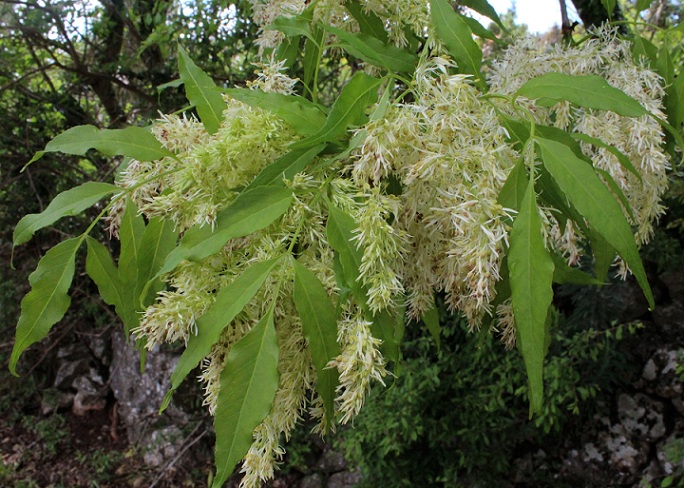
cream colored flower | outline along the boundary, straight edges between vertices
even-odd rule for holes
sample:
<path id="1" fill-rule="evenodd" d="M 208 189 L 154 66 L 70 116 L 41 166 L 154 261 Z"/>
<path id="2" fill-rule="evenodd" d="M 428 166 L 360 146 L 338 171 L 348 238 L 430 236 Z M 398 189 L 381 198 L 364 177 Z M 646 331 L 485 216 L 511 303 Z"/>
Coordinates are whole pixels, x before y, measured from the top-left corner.
<path id="1" fill-rule="evenodd" d="M 572 107 L 566 101 L 549 108 L 536 106 L 532 101 L 522 102 L 539 122 L 595 137 L 623 152 L 641 175 L 642 182 L 621 164 L 616 156 L 607 150 L 582 142 L 582 150 L 593 162 L 596 167 L 608 172 L 625 194 L 635 216 L 631 222 L 636 228 L 635 236 L 639 244 L 647 244 L 653 232 L 653 225 L 664 211 L 660 198 L 667 187 L 667 171 L 671 168 L 662 146 L 664 134 L 658 122 L 653 117 L 645 116 L 636 118 L 620 116 L 612 112 Z M 598 31 L 598 36 L 576 47 L 548 46 L 532 38 L 520 40 L 513 44 L 501 59 L 494 61 L 490 77 L 493 91 L 511 95 L 529 79 L 552 71 L 574 75 L 601 75 L 612 85 L 639 101 L 647 110 L 661 118 L 665 117 L 662 111 L 663 88 L 659 76 L 645 67 L 634 63 L 628 42 L 618 39 L 612 31 L 605 29 Z M 556 228 L 552 233 L 558 240 L 557 245 L 574 262 L 577 257 L 574 251 L 579 245 L 570 241 L 578 236 L 575 228 L 565 233 Z"/>

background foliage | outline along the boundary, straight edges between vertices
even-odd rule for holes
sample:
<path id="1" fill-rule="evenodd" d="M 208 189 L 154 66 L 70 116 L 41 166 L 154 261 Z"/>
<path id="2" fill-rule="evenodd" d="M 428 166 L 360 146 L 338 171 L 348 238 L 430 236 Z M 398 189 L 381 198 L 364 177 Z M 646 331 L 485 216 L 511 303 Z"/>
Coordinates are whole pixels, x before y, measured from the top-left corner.
<path id="1" fill-rule="evenodd" d="M 171 82 L 177 78 L 174 41 L 182 40 L 188 53 L 218 84 L 241 85 L 253 72 L 255 26 L 244 20 L 248 2 L 188 2 L 182 7 L 169 1 L 101 2 L 4 2 L 0 6 L 0 111 L 0 225 L 9 231 L 20 215 L 41 211 L 55 194 L 86 180 L 108 180 L 114 170 L 110 161 L 92 152 L 82 159 L 48 155 L 21 174 L 25 162 L 55 136 L 71 126 L 86 124 L 115 128 L 153 118 L 158 111 L 172 112 L 186 105 L 183 93 Z M 504 477 L 510 468 L 508 457 L 513 450 L 547 443 L 573 429 L 580 418 L 571 416 L 574 411 L 591 412 L 588 402 L 599 389 L 608 390 L 621 379 L 619 371 L 626 366 L 624 357 L 615 350 L 614 324 L 588 325 L 571 317 L 584 309 L 577 290 L 567 290 L 567 301 L 577 300 L 570 317 L 559 317 L 557 341 L 549 359 L 546 409 L 533 426 L 527 422 L 526 390 L 513 386 L 525 384 L 519 357 L 503 352 L 499 344 L 485 336 L 478 342 L 466 337 L 461 321 L 443 316 L 443 343 L 436 355 L 432 338 L 413 330 L 404 347 L 404 361 L 390 390 L 375 391 L 363 414 L 343 437 L 348 455 L 366 469 L 368 486 L 383 480 L 391 486 L 417 486 L 416 473 L 426 476 L 435 486 L 460 480 Z M 3 259 L 1 308 L 5 324 L 16 323 L 18 297 L 26 291 L 26 275 L 42 252 L 81 224 L 71 220 L 43 231 L 29 248 L 23 248 L 15 259 L 22 269 L 9 274 L 9 234 L 0 235 Z M 660 269 L 681 265 L 684 258 L 681 251 L 683 194 L 681 180 L 675 174 L 668 199 L 670 209 L 645 255 Z M 81 304 L 74 307 L 83 327 L 110 320 L 91 296 L 94 288 L 84 281 L 75 286 Z M 61 440 L 61 421 L 58 417 L 37 426 L 51 451 Z M 653 10 L 653 18 L 660 27 L 678 23 L 681 5 L 665 3 L 661 11 Z M 329 59 L 325 79 L 332 88 L 322 94 L 323 100 L 343 78 Z M 2 329 L 4 361 L 13 327 Z M 657 48 L 662 41 L 655 29 L 649 39 Z M 633 4 L 622 4 L 624 15 L 631 15 Z"/>

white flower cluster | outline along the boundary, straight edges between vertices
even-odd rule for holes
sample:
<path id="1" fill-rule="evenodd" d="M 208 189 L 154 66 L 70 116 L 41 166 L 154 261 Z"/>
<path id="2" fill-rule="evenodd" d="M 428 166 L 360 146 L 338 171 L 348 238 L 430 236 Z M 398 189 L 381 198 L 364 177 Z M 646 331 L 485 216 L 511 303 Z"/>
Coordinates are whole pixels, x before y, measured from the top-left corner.
<path id="1" fill-rule="evenodd" d="M 223 116 L 225 122 L 214 135 L 207 133 L 201 123 L 192 118 L 184 118 L 174 115 L 164 115 L 153 129 L 153 133 L 166 148 L 176 152 L 176 158 L 167 157 L 155 163 L 141 163 L 134 160 L 122 173 L 118 184 L 124 188 L 138 187 L 129 194 L 131 198 L 141 212 L 148 217 L 160 217 L 172 219 L 179 231 L 184 231 L 195 225 L 213 225 L 218 211 L 232 201 L 237 195 L 239 189 L 247 185 L 261 169 L 285 152 L 286 146 L 296 138 L 295 132 L 280 119 L 267 111 L 251 107 L 241 102 L 228 98 Z M 112 230 L 116 233 L 126 200 L 120 199 L 110 218 Z M 149 184 L 139 185 L 148 180 L 152 180 Z"/>
<path id="2" fill-rule="evenodd" d="M 472 327 L 477 327 L 495 294 L 494 287 L 500 276 L 499 269 L 506 241 L 506 210 L 497 203 L 497 198 L 517 155 L 506 142 L 506 134 L 493 107 L 481 98 L 466 76 L 448 74 L 452 62 L 443 58 L 434 58 L 417 69 L 413 103 L 393 106 L 384 117 L 368 124 L 364 129 L 368 135 L 354 162 L 352 176 L 356 182 L 371 181 L 375 186 L 391 175 L 399 179 L 402 189 L 394 223 L 394 236 L 402 236 L 408 242 L 391 246 L 385 256 L 374 259 L 386 265 L 385 276 L 391 276 L 398 271 L 403 285 L 408 289 L 408 313 L 417 320 L 434 305 L 434 290 L 446 292 L 450 309 L 462 311 L 469 319 Z M 358 237 L 367 253 L 378 246 L 372 234 L 361 232 Z M 395 259 L 396 249 L 403 253 L 403 259 Z M 381 274 L 376 264 L 375 275 Z"/>
<path id="3" fill-rule="evenodd" d="M 528 101 L 526 107 L 541 124 L 549 125 L 597 138 L 625 154 L 641 176 L 641 181 L 621 164 L 616 156 L 607 149 L 595 147 L 585 142 L 581 143 L 583 152 L 592 159 L 596 167 L 608 172 L 624 193 L 632 209 L 634 218 L 629 220 L 636 230 L 635 235 L 638 243 L 644 244 L 648 242 L 653 232 L 653 224 L 664 211 L 660 198 L 667 186 L 667 172 L 670 168 L 667 156 L 662 148 L 663 132 L 655 118 L 646 115 L 637 118 L 620 116 L 612 112 L 580 108 L 563 102 L 551 107 L 536 106 L 533 101 Z M 612 85 L 640 102 L 647 110 L 660 118 L 665 118 L 662 109 L 663 89 L 659 75 L 633 61 L 629 44 L 616 38 L 610 30 L 605 29 L 598 32 L 596 37 L 576 47 L 550 46 L 531 38 L 519 40 L 507 50 L 503 57 L 494 61 L 490 78 L 492 92 L 512 95 L 528 80 L 549 72 L 556 72 L 573 75 L 601 75 Z M 578 248 L 581 237 L 576 228 L 569 226 L 563 233 L 557 223 L 551 231 L 555 245 L 572 263 L 581 254 Z"/>
<path id="4" fill-rule="evenodd" d="M 404 302 L 409 316 L 416 320 L 434 306 L 434 292 L 445 293 L 447 306 L 468 318 L 471 328 L 479 327 L 485 315 L 498 315 L 506 344 L 512 346 L 516 333 L 510 300 L 492 309 L 514 212 L 497 202 L 502 188 L 517 160 L 534 158 L 514 150 L 497 112 L 515 113 L 506 103 L 482 95 L 467 76 L 453 74 L 456 66 L 447 56 L 422 59 L 412 80 L 405 81 L 411 96 L 390 103 L 382 117 L 376 117 L 356 132 L 363 142 L 348 157 L 318 156 L 307 170 L 284 182 L 293 192 L 293 204 L 276 223 L 249 236 L 229 241 L 219 253 L 194 263 L 184 262 L 166 277 L 170 289 L 160 293 L 156 303 L 147 309 L 136 332 L 150 348 L 165 342 L 187 342 L 197 331 L 198 321 L 215 300 L 217 290 L 231 283 L 252 264 L 290 255 L 316 275 L 340 312 L 337 329 L 341 354 L 327 365 L 340 373 L 334 416 L 342 424 L 356 416 L 373 381 L 382 382 L 387 372 L 381 341 L 372 334 L 374 313 L 401 313 Z M 287 152 L 289 144 L 300 139 L 293 129 L 273 114 L 227 98 L 223 122 L 216 134 L 208 134 L 196 119 L 164 115 L 152 131 L 162 144 L 178 156 L 151 163 L 132 162 L 121 176 L 120 186 L 135 189 L 130 196 L 144 216 L 172 219 L 180 233 L 195 225 L 213 225 L 217 214 L 265 167 Z M 270 478 L 284 451 L 281 444 L 307 409 L 324 429 L 328 421 L 322 401 L 314 391 L 316 373 L 293 298 L 293 271 L 289 258 L 281 260 L 258 293 L 225 330 L 204 361 L 202 374 L 209 411 L 216 412 L 221 371 L 232 346 L 249 332 L 272 305 L 280 352 L 278 361 L 279 383 L 271 412 L 254 431 L 254 442 L 242 464 L 242 486 L 253 487 Z M 666 186 L 667 160 L 661 148 L 662 132 L 650 117 L 629 118 L 602 111 L 575 108 L 566 103 L 544 108 L 522 99 L 519 103 L 540 123 L 597 137 L 622 151 L 642 175 L 642 182 L 626 170 L 612 153 L 583 143 L 582 150 L 619 183 L 633 209 L 638 242 L 647 242 L 654 221 L 663 211 L 659 198 Z M 492 64 L 490 93 L 511 95 L 529 78 L 551 71 L 573 74 L 600 74 L 659 116 L 662 90 L 656 75 L 631 61 L 627 44 L 605 36 L 573 48 L 549 47 L 523 39 Z M 353 293 L 344 302 L 336 273 L 336 258 L 326 233 L 330 204 L 350 215 L 357 225 L 351 241 L 362 255 L 358 282 L 367 295 L 365 304 Z M 426 1 L 379 2 L 368 0 L 358 3 L 384 20 L 391 39 L 401 45 L 406 25 L 419 34 L 428 22 Z M 544 208 L 542 218 L 547 245 L 563 253 L 571 264 L 579 259 L 583 237 L 573 225 L 560 226 L 553 211 Z M 302 12 L 307 1 L 252 1 L 255 21 L 263 28 L 280 15 Z M 282 65 L 270 60 L 251 87 L 291 95 L 296 81 L 282 74 Z M 333 23 L 340 20 L 342 1 L 318 1 L 317 12 Z M 261 47 L 272 47 L 281 39 L 276 31 L 263 30 Z M 111 218 L 114 231 L 124 209 L 115 205 Z"/>
<path id="5" fill-rule="evenodd" d="M 407 44 L 406 29 L 423 38 L 426 27 L 429 23 L 429 2 L 425 0 L 402 0 L 387 2 L 372 0 L 362 0 L 358 3 L 366 12 L 370 12 L 376 15 L 383 21 L 390 40 L 401 47 Z M 253 19 L 262 29 L 257 43 L 262 50 L 277 47 L 284 38 L 283 34 L 276 30 L 266 28 L 279 16 L 291 17 L 302 13 L 307 7 L 309 2 L 302 0 L 250 0 L 253 11 Z M 313 18 L 326 24 L 354 32 L 359 30 L 358 23 L 349 14 L 344 5 L 345 0 L 320 0 L 315 3 Z"/>

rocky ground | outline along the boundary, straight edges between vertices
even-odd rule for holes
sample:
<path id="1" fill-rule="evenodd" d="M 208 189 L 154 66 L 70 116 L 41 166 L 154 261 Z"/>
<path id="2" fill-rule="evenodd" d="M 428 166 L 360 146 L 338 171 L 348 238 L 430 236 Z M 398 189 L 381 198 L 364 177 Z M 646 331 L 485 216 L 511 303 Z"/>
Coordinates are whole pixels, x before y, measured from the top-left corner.
<path id="1" fill-rule="evenodd" d="M 165 349 L 147 355 L 145 373 L 140 372 L 138 354 L 114 325 L 94 330 L 77 323 L 68 330 L 57 328 L 51 337 L 25 354 L 19 379 L 10 376 L 5 365 L 0 372 L 0 487 L 165 487 L 206 486 L 212 470 L 212 423 L 200 403 L 198 385 L 190 383 L 177 392 L 171 405 L 160 417 L 158 410 L 179 352 Z M 578 426 L 562 445 L 547 449 L 543 445 L 520 455 L 510 479 L 512 486 L 528 486 L 533 473 L 544 469 L 563 486 L 607 487 L 612 486 L 683 486 L 684 465 L 684 272 L 670 271 L 653 280 L 659 306 L 652 312 L 646 310 L 637 288 L 623 284 L 616 292 L 624 304 L 621 321 L 642 320 L 643 326 L 638 333 L 622 341 L 637 373 L 609 395 L 600 395 L 595 417 Z M 343 488 L 354 486 L 362 475 L 348 466 L 343 456 L 321 440 L 302 433 L 272 487 Z M 6 363 L 12 344 L 8 337 L 0 345 L 0 359 Z"/>

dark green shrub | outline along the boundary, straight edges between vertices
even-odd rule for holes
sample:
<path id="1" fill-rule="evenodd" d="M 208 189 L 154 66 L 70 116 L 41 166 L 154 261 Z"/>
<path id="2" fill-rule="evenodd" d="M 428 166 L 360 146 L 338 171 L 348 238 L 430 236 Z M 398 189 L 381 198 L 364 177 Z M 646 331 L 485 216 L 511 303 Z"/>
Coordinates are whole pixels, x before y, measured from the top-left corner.
<path id="1" fill-rule="evenodd" d="M 411 487 L 418 486 L 509 486 L 514 458 L 558 445 L 557 438 L 570 436 L 568 423 L 582 413 L 587 401 L 617 379 L 611 371 L 625 361 L 613 345 L 627 327 L 616 327 L 607 330 L 581 329 L 567 321 L 556 320 L 552 328 L 554 337 L 545 366 L 545 399 L 542 413 L 529 420 L 525 371 L 519 354 L 506 350 L 496 338 L 484 333 L 479 337 L 469 334 L 464 321 L 457 319 L 443 321 L 441 348 L 438 352 L 434 340 L 417 326 L 411 326 L 403 349 L 404 359 L 395 372 L 396 376 L 389 387 L 374 389 L 352 428 L 344 432 L 342 442 L 348 458 L 361 468 L 365 477 L 363 486 Z"/>

